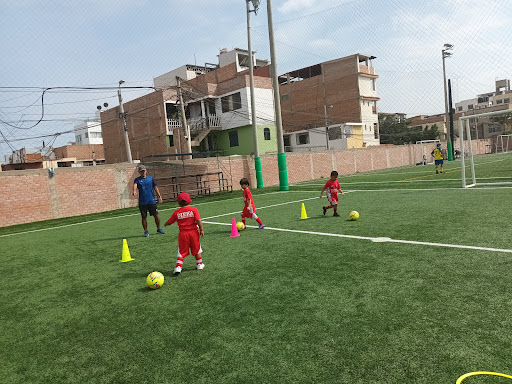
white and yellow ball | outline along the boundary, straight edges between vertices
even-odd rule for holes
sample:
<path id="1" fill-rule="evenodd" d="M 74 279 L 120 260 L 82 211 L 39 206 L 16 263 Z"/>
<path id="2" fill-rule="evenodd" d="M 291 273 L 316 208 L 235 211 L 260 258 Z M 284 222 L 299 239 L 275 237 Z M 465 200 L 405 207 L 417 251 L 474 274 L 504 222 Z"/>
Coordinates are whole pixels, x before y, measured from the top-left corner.
<path id="1" fill-rule="evenodd" d="M 147 276 L 147 278 L 146 282 L 149 288 L 154 289 L 159 289 L 164 283 L 164 276 L 161 272 L 154 271 Z"/>
<path id="2" fill-rule="evenodd" d="M 237 222 L 237 224 L 236 225 L 238 230 L 240 231 L 245 229 L 246 227 L 244 223 L 242 222 Z"/>
<path id="3" fill-rule="evenodd" d="M 359 213 L 356 211 L 351 211 L 349 214 L 349 219 L 353 221 L 357 220 L 359 217 Z"/>

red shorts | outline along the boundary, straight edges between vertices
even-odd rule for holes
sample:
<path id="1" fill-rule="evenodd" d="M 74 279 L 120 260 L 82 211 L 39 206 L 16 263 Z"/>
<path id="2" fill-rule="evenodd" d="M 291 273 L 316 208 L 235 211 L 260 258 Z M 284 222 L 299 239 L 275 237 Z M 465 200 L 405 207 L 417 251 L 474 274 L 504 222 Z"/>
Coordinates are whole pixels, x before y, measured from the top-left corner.
<path id="1" fill-rule="evenodd" d="M 183 258 L 189 255 L 189 248 L 193 256 L 202 253 L 200 242 L 199 232 L 196 230 L 189 230 L 187 231 L 180 231 L 178 238 L 179 247 L 178 254 Z"/>
<path id="2" fill-rule="evenodd" d="M 249 209 L 249 207 L 244 207 L 244 208 L 241 215 L 242 218 L 253 218 L 252 214 Z M 253 206 L 252 212 L 255 213 L 255 209 Z"/>
<path id="3" fill-rule="evenodd" d="M 327 198 L 330 204 L 333 205 L 337 205 L 338 199 L 338 198 L 337 194 L 329 194 L 328 192 L 327 197 Z"/>

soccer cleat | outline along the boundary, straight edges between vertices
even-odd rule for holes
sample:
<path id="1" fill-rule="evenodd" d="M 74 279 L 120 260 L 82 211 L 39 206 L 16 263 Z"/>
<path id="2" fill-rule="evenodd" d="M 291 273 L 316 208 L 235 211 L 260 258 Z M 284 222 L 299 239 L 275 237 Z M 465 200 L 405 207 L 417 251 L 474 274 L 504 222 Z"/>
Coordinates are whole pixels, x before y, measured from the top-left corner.
<path id="1" fill-rule="evenodd" d="M 202 264 L 197 264 L 197 270 L 202 270 L 204 267 L 205 266 L 204 263 L 200 263 Z"/>
<path id="2" fill-rule="evenodd" d="M 161 234 L 165 234 L 165 232 L 160 228 L 158 228 L 157 231 L 157 233 Z"/>
<path id="3" fill-rule="evenodd" d="M 174 275 L 179 275 L 181 273 L 182 267 L 177 266 L 177 267 L 174 268 Z"/>
<path id="4" fill-rule="evenodd" d="M 323 210 L 323 215 L 325 215 L 327 211 L 326 207 L 324 205 Z"/>
<path id="5" fill-rule="evenodd" d="M 338 217 L 341 216 L 337 213 L 334 213 L 333 215 L 334 217 Z"/>
<path id="6" fill-rule="evenodd" d="M 262 229 L 266 227 L 264 226 L 266 225 L 262 224 L 260 225 L 259 225 L 258 229 Z"/>
<path id="7" fill-rule="evenodd" d="M 147 229 L 144 233 L 144 237 L 149 237 L 149 232 Z"/>
<path id="8" fill-rule="evenodd" d="M 440 172 L 436 171 L 436 175 L 437 174 Z"/>

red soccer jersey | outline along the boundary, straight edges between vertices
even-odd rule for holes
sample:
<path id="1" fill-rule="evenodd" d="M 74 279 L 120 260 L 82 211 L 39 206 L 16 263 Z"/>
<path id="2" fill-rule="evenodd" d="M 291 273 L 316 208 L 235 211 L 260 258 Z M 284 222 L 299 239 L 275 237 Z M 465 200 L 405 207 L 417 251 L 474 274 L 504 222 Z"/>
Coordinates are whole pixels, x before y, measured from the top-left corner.
<path id="1" fill-rule="evenodd" d="M 330 196 L 337 198 L 337 192 L 339 188 L 340 190 L 340 185 L 338 181 L 338 180 L 333 181 L 329 179 L 324 186 L 324 189 L 326 189 L 327 195 Z"/>
<path id="2" fill-rule="evenodd" d="M 244 209 L 249 208 L 248 201 L 251 200 L 251 204 L 254 212 L 255 208 L 255 207 L 251 192 L 250 192 L 249 188 L 245 188 L 247 189 L 243 190 Z"/>
<path id="3" fill-rule="evenodd" d="M 182 207 L 174 212 L 171 217 L 168 221 L 168 224 L 173 224 L 171 223 L 177 222 L 180 231 L 197 230 L 196 220 L 200 220 L 200 216 L 198 211 L 196 207 L 190 206 Z"/>

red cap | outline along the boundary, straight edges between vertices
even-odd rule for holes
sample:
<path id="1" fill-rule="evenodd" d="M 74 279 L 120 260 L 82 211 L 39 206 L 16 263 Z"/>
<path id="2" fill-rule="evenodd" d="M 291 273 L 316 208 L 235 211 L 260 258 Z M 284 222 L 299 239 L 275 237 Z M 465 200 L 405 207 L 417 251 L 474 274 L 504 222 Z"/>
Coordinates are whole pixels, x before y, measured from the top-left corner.
<path id="1" fill-rule="evenodd" d="M 178 196 L 177 198 L 178 202 L 185 201 L 186 203 L 190 203 L 191 202 L 191 198 L 189 194 L 185 192 L 181 192 Z"/>

